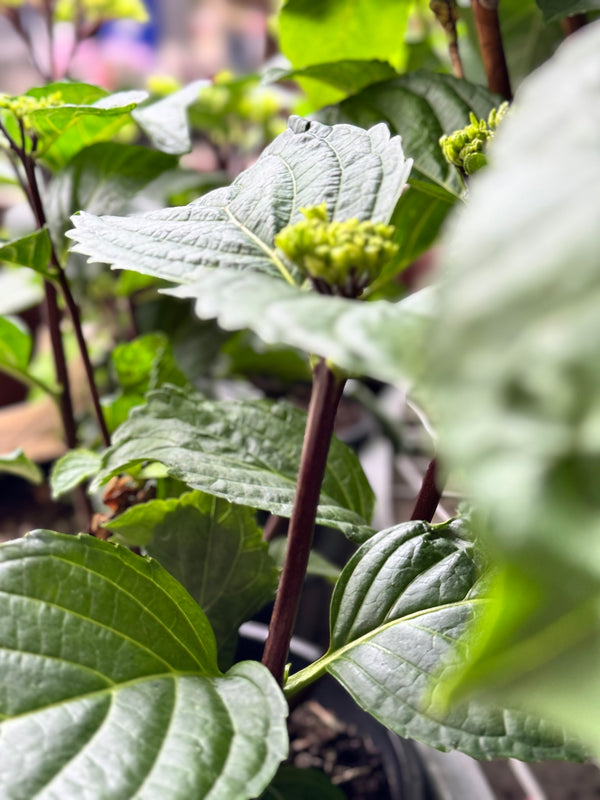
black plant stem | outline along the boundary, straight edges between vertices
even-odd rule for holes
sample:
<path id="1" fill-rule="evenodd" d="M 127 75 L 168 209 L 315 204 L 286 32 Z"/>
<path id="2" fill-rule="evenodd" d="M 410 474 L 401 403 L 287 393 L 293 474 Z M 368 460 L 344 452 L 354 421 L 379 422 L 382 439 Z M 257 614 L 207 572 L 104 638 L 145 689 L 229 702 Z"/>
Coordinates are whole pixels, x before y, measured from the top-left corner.
<path id="1" fill-rule="evenodd" d="M 95 413 L 103 442 L 106 447 L 110 446 L 110 437 L 100 403 L 98 391 L 94 379 L 92 366 L 82 329 L 79 310 L 70 289 L 67 277 L 58 258 L 53 244 L 51 244 L 51 262 L 56 271 L 58 281 L 70 316 L 83 363 Z M 35 164 L 31 156 L 23 152 L 22 161 L 28 183 L 30 203 L 39 227 L 44 227 L 47 222 L 35 171 Z"/>
<path id="2" fill-rule="evenodd" d="M 441 492 L 438 486 L 439 477 L 437 473 L 437 462 L 434 457 L 429 464 L 427 469 L 411 516 L 411 520 L 419 520 L 431 522 L 435 514 L 441 498 Z"/>
<path id="3" fill-rule="evenodd" d="M 472 0 L 472 5 L 483 63 L 490 91 L 500 94 L 507 100 L 512 100 L 512 93 L 501 32 L 498 13 L 499 0 Z"/>
<path id="4" fill-rule="evenodd" d="M 295 499 L 290 522 L 286 556 L 269 628 L 262 661 L 278 682 L 282 685 L 289 646 L 296 618 L 313 538 L 316 512 L 337 410 L 343 391 L 345 380 L 336 376 L 322 359 L 314 369 L 313 384 L 303 445 Z"/>

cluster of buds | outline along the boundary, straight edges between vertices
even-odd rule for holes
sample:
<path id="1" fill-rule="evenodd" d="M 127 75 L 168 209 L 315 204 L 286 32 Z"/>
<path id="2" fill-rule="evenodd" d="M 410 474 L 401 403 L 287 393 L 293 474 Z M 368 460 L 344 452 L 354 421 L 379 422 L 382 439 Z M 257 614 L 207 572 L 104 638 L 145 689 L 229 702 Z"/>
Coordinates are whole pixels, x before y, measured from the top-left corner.
<path id="1" fill-rule="evenodd" d="M 305 218 L 294 225 L 285 226 L 275 237 L 275 245 L 309 277 L 316 289 L 322 293 L 340 295 L 346 297 L 358 297 L 366 287 L 379 275 L 384 264 L 394 256 L 399 247 L 392 241 L 394 226 L 368 221 L 360 222 L 356 219 L 328 222 L 326 203 L 317 206 L 300 209 Z"/>
<path id="2" fill-rule="evenodd" d="M 482 119 L 478 120 L 474 113 L 470 112 L 470 123 L 465 127 L 446 136 L 442 136 L 439 141 L 445 158 L 450 163 L 456 166 L 464 177 L 471 175 L 487 163 L 486 151 L 488 142 L 494 137 L 496 129 L 508 111 L 509 103 L 505 102 L 490 112 L 487 121 Z"/>
<path id="3" fill-rule="evenodd" d="M 63 105 L 63 100 L 61 92 L 57 91 L 50 94 L 45 97 L 36 98 L 28 95 L 24 95 L 13 97 L 6 94 L 0 94 L 0 111 L 4 110 L 8 111 L 21 121 L 26 129 L 31 128 L 30 115 L 34 112 L 43 109 L 51 108 Z"/>

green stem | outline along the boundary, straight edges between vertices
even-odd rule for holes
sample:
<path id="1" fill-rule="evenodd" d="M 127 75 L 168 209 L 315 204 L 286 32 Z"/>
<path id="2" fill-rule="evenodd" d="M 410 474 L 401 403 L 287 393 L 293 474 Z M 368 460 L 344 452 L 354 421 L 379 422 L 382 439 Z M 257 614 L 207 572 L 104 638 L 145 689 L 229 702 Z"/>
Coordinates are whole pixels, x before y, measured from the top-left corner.
<path id="1" fill-rule="evenodd" d="M 337 408 L 342 395 L 345 379 L 338 378 L 322 359 L 314 369 L 313 385 L 302 451 L 297 487 L 288 535 L 288 543 L 284 565 L 276 598 L 262 661 L 278 682 L 282 684 L 289 646 L 294 627 L 312 543 L 317 509 Z"/>

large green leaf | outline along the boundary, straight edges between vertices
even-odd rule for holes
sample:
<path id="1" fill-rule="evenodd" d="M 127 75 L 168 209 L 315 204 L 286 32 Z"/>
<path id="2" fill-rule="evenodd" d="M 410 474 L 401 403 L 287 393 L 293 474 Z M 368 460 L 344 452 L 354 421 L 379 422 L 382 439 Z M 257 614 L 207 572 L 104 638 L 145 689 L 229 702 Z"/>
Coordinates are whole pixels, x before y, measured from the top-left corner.
<path id="1" fill-rule="evenodd" d="M 134 506 L 106 524 L 116 535 L 117 540 L 130 545 L 141 546 L 176 578 L 199 604 L 211 624 L 219 647 L 228 644 L 237 633 L 238 627 L 274 597 L 278 574 L 255 520 L 255 511 L 200 492 L 191 492 L 169 500 L 156 500 Z"/>
<path id="2" fill-rule="evenodd" d="M 472 702 L 443 713 L 435 703 L 433 687 L 440 675 L 457 656 L 457 647 L 466 626 L 486 603 L 479 595 L 476 583 L 478 573 L 462 521 L 453 521 L 437 526 L 421 522 L 410 522 L 376 534 L 358 550 L 345 567 L 334 591 L 331 609 L 331 645 L 324 657 L 289 680 L 285 689 L 291 693 L 299 688 L 309 676 L 313 677 L 326 669 L 345 687 L 359 704 L 385 725 L 401 735 L 417 739 L 442 750 L 457 749 L 478 758 L 509 756 L 526 759 L 581 757 L 581 751 L 575 743 L 566 741 L 562 731 L 534 718 L 531 713 Z"/>
<path id="3" fill-rule="evenodd" d="M 286 277 L 290 283 L 294 269 L 275 249 L 274 237 L 284 226 L 301 218 L 300 208 L 326 202 L 331 216 L 336 219 L 356 218 L 388 222 L 411 168 L 404 158 L 399 137 L 390 138 L 387 128 L 381 125 L 367 131 L 348 125 L 329 126 L 292 116 L 287 130 L 273 141 L 254 165 L 241 174 L 230 187 L 213 191 L 187 206 L 123 218 L 81 214 L 73 218 L 75 229 L 67 234 L 78 243 L 72 249 L 98 261 L 104 261 L 118 268 L 132 269 L 178 282 L 191 283 L 201 268 L 226 266 L 241 270 L 253 270 Z"/>
<path id="4" fill-rule="evenodd" d="M 393 134 L 401 134 L 404 152 L 415 161 L 408 181 L 412 186 L 451 203 L 462 195 L 462 189 L 455 168 L 446 161 L 439 145 L 440 137 L 463 127 L 468 123 L 470 111 L 480 118 L 487 118 L 490 110 L 501 102 L 501 98 L 480 86 L 446 75 L 420 70 L 370 86 L 336 106 L 320 112 L 319 117 L 329 124 L 347 122 L 366 127 L 385 121 Z"/>
<path id="5" fill-rule="evenodd" d="M 548 22 L 576 14 L 600 9 L 600 0 L 536 0 L 537 4 L 543 12 L 545 20 Z"/>
<path id="6" fill-rule="evenodd" d="M 381 59 L 389 62 L 398 68 L 403 67 L 405 59 L 404 36 L 411 4 L 408 0 L 380 0 L 376 5 L 370 0 L 287 0 L 279 16 L 280 48 L 295 68 L 349 59 Z"/>
<path id="7" fill-rule="evenodd" d="M 507 559 L 504 587 L 499 590 L 498 608 L 479 630 L 476 663 L 465 678 L 465 686 L 490 684 L 502 699 L 525 696 L 543 713 L 558 718 L 600 750 L 600 716 L 597 703 L 597 668 L 600 645 L 600 479 L 600 364 L 596 347 L 600 337 L 598 261 L 600 255 L 598 193 L 600 170 L 596 110 L 600 102 L 600 22 L 566 41 L 554 58 L 521 86 L 512 112 L 497 135 L 491 167 L 472 181 L 468 208 L 457 218 L 448 238 L 445 281 L 432 348 L 434 356 L 432 387 L 441 424 L 441 445 L 448 465 L 460 468 L 465 490 L 489 513 L 495 552 Z"/>
<path id="8" fill-rule="evenodd" d="M 82 797 L 92 789 L 94 796 L 110 800 L 135 797 L 150 800 L 168 793 L 171 799 L 254 797 L 266 787 L 286 752 L 285 705 L 280 691 L 266 669 L 256 662 L 242 662 L 222 676 L 217 668 L 214 638 L 206 617 L 184 589 L 154 561 L 142 559 L 127 550 L 86 536 L 74 537 L 40 531 L 0 547 L 1 650 L 0 655 L 4 689 L 0 701 L 0 750 L 3 767 L 0 776 L 1 796 L 17 800 Z"/>
<path id="9" fill-rule="evenodd" d="M 169 474 L 194 488 L 239 504 L 290 517 L 306 419 L 305 413 L 287 404 L 264 401 L 211 401 L 192 391 L 169 386 L 149 393 L 147 404 L 133 410 L 129 418 L 114 434 L 112 447 L 107 450 L 98 482 L 106 481 L 113 475 L 146 461 L 156 461 L 165 465 Z M 373 494 L 355 455 L 345 444 L 334 439 L 331 446 L 317 517 L 319 523 L 343 530 L 350 537 L 361 539 L 373 533 L 367 523 L 372 513 Z"/>
<path id="10" fill-rule="evenodd" d="M 421 307 L 416 296 L 412 296 L 397 304 L 385 301 L 361 302 L 309 292 L 262 274 L 251 272 L 241 273 L 232 269 L 204 270 L 197 269 L 195 283 L 178 287 L 168 292 L 179 297 L 194 297 L 196 314 L 202 319 L 216 318 L 222 328 L 233 330 L 250 328 L 269 344 L 285 343 L 328 358 L 340 367 L 350 372 L 398 382 L 418 374 L 421 362 L 420 346 L 431 321 L 425 304 Z"/>
<path id="11" fill-rule="evenodd" d="M 97 143 L 80 151 L 72 160 L 52 178 L 45 195 L 45 205 L 50 225 L 57 237 L 62 237 L 72 214 L 81 209 L 96 214 L 112 214 L 122 212 L 135 194 L 165 171 L 176 166 L 176 158 L 140 146 L 112 143 Z"/>

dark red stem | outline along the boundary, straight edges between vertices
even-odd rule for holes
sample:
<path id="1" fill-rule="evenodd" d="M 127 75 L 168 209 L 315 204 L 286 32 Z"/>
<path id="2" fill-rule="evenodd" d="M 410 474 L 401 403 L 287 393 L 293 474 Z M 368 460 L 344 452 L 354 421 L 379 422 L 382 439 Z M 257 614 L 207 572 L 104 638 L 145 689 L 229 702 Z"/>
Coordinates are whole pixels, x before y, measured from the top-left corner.
<path id="1" fill-rule="evenodd" d="M 291 636 L 293 632 L 313 538 L 316 514 L 337 408 L 342 395 L 345 380 L 340 379 L 330 370 L 325 361 L 320 361 L 314 369 L 313 384 L 303 445 L 296 492 L 288 535 L 288 543 L 284 565 L 276 598 L 262 661 L 278 682 L 282 685 Z"/>
<path id="2" fill-rule="evenodd" d="M 480 47 L 483 63 L 490 91 L 501 95 L 508 100 L 512 100 L 512 93 L 501 32 L 498 13 L 499 0 L 472 0 L 472 5 Z"/>
<path id="3" fill-rule="evenodd" d="M 431 522 L 434 516 L 441 499 L 441 492 L 438 487 L 437 462 L 434 457 L 429 464 L 423 479 L 422 485 L 411 516 L 411 520 L 419 520 Z"/>
<path id="4" fill-rule="evenodd" d="M 561 26 L 565 35 L 568 36 L 576 32 L 585 26 L 589 22 L 585 13 L 580 13 L 561 19 Z"/>

